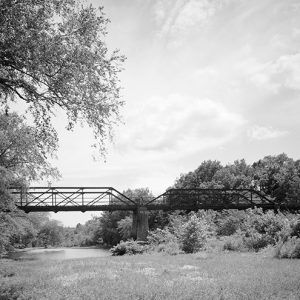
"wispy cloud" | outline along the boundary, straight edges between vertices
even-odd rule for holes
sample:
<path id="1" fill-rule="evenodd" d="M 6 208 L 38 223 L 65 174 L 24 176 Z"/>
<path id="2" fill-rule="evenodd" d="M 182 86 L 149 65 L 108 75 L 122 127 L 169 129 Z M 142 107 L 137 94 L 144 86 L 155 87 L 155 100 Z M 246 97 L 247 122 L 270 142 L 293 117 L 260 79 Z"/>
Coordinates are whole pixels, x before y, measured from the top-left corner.
<path id="1" fill-rule="evenodd" d="M 225 2 L 226 1 L 215 0 L 211 1 L 207 0 L 182 0 L 172 1 L 161 0 L 156 2 L 154 9 L 155 18 L 159 29 L 158 33 L 159 37 L 171 39 L 170 43 L 173 45 L 180 44 L 185 35 L 193 28 L 198 27 L 206 23 Z"/>
<path id="2" fill-rule="evenodd" d="M 254 140 L 262 140 L 278 138 L 284 136 L 288 134 L 288 132 L 275 129 L 270 126 L 260 126 L 256 125 L 249 129 L 247 133 L 250 138 Z"/>
<path id="3" fill-rule="evenodd" d="M 300 90 L 300 52 L 295 54 L 287 55 L 281 55 L 278 59 L 265 63 L 261 63 L 254 58 L 250 58 L 243 62 L 239 63 L 238 67 L 246 77 L 250 79 L 253 83 L 259 87 L 265 88 L 275 93 L 276 93 L 282 88 L 290 89 L 295 90 Z"/>
<path id="4" fill-rule="evenodd" d="M 133 148 L 141 152 L 151 152 L 158 156 L 165 155 L 169 157 L 173 155 L 177 157 L 188 153 L 195 152 L 222 144 L 235 136 L 245 122 L 242 116 L 236 113 L 229 111 L 223 104 L 207 99 L 201 99 L 179 95 L 171 95 L 166 97 L 153 97 L 143 102 L 129 118 L 126 124 L 127 129 L 127 134 L 119 138 L 118 144 L 122 149 L 129 148 Z"/>

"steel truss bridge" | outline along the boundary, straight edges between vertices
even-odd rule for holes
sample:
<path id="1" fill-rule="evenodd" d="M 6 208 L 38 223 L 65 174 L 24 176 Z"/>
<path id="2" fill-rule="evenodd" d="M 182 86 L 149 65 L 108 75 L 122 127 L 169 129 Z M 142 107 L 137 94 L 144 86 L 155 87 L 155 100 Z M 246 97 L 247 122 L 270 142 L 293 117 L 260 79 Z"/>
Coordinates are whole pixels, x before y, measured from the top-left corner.
<path id="1" fill-rule="evenodd" d="M 229 209 L 244 209 L 258 207 L 263 209 L 284 210 L 300 210 L 300 199 L 291 201 L 280 202 L 265 195 L 261 192 L 251 189 L 169 189 L 164 193 L 155 198 L 149 198 L 131 199 L 122 193 L 111 187 L 37 187 L 21 188 L 15 187 L 11 189 L 11 193 L 15 198 L 16 204 L 18 208 L 26 212 L 33 212 L 42 211 L 46 212 L 73 211 L 106 211 L 127 210 L 136 211 L 142 208 L 145 210 L 187 210 L 210 209 L 216 210 Z"/>

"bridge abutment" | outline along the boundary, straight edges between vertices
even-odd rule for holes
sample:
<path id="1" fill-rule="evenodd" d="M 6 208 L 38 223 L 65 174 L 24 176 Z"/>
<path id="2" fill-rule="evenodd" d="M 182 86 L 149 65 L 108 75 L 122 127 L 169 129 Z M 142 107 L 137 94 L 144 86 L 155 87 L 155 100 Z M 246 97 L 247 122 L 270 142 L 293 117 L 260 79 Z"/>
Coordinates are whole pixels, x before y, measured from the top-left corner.
<path id="1" fill-rule="evenodd" d="M 148 232 L 149 230 L 148 217 L 149 213 L 146 207 L 138 207 L 137 210 L 133 211 L 132 226 L 132 237 L 138 241 L 146 241 Z"/>

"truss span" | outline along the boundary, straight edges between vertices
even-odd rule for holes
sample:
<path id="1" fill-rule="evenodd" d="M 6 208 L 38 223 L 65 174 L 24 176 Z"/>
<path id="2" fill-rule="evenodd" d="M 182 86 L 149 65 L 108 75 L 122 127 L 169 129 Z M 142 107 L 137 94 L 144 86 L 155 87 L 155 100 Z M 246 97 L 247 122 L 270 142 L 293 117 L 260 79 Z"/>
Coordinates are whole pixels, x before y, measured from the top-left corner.
<path id="1" fill-rule="evenodd" d="M 15 197 L 17 206 L 26 212 L 41 211 L 50 211 L 54 212 L 63 211 L 105 211 L 128 210 L 135 211 L 142 207 L 148 210 L 187 210 L 210 209 L 216 210 L 229 209 L 244 209 L 258 207 L 265 209 L 286 210 L 300 210 L 300 199 L 296 200 L 292 200 L 278 201 L 263 194 L 262 192 L 251 189 L 170 189 L 158 197 L 149 199 L 131 199 L 122 193 L 111 187 L 31 187 L 26 189 L 22 188 L 11 188 L 11 192 Z"/>
<path id="2" fill-rule="evenodd" d="M 161 195 L 148 201 L 145 206 L 150 210 L 159 208 L 167 210 L 187 210 L 210 209 L 216 210 L 229 209 L 244 209 L 258 207 L 265 209 L 282 210 L 300 210 L 300 200 L 291 200 L 279 201 L 272 198 L 259 191 L 251 189 L 170 189 Z"/>
<path id="3" fill-rule="evenodd" d="M 126 210 L 135 209 L 136 203 L 123 194 L 111 187 L 30 187 L 28 188 L 12 188 L 11 192 L 15 197 L 17 206 L 26 212 L 41 211 L 50 211 L 54 212 L 63 211 L 95 211 L 118 210 Z"/>

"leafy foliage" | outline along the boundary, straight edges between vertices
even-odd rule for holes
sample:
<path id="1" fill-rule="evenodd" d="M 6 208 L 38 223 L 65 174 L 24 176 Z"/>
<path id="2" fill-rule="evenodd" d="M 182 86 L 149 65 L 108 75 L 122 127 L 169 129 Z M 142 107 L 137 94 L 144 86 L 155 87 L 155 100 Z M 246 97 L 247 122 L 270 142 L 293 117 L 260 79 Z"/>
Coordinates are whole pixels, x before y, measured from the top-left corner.
<path id="1" fill-rule="evenodd" d="M 46 177 L 58 177 L 59 175 L 58 171 L 50 165 L 47 159 L 50 157 L 54 157 L 54 154 L 57 148 L 57 141 L 55 136 L 49 135 L 46 140 L 39 134 L 39 130 L 32 126 L 26 125 L 24 118 L 19 116 L 15 113 L 8 114 L 2 113 L 0 115 L 0 166 L 2 169 L 1 173 L 7 172 L 2 177 L 2 182 L 9 179 L 5 179 L 6 177 L 10 177 L 10 181 L 17 180 L 26 179 L 27 181 L 36 180 Z"/>
<path id="2" fill-rule="evenodd" d="M 275 257 L 280 258 L 300 258 L 300 238 L 298 238 L 295 236 L 291 237 L 290 236 L 287 240 L 283 242 L 284 241 L 279 242 L 275 249 Z"/>
<path id="3" fill-rule="evenodd" d="M 0 1 L 0 105 L 9 106 L 12 101 L 23 100 L 34 117 L 35 122 L 42 135 L 46 138 L 54 133 L 50 120 L 55 109 L 59 108 L 66 112 L 69 122 L 68 129 L 72 128 L 76 122 L 83 120 L 93 128 L 95 136 L 100 145 L 103 146 L 103 139 L 110 133 L 111 123 L 118 119 L 118 111 L 122 103 L 119 99 L 119 83 L 117 75 L 125 58 L 116 51 L 109 53 L 104 38 L 107 33 L 106 26 L 109 21 L 105 16 L 102 8 L 97 9 L 92 6 L 84 6 L 73 0 L 51 0 L 47 1 L 25 0 L 16 1 L 10 0 Z"/>
<path id="4" fill-rule="evenodd" d="M 141 254 L 147 251 L 147 246 L 143 245 L 136 241 L 130 240 L 128 241 L 122 241 L 112 248 L 110 250 L 113 256 L 122 255 L 129 254 L 127 255 Z"/>
<path id="5" fill-rule="evenodd" d="M 24 247 L 31 244 L 36 239 L 38 224 L 38 213 L 36 218 L 27 215 L 21 211 L 18 211 L 15 206 L 15 201 L 9 191 L 10 186 L 26 187 L 30 181 L 39 179 L 47 176 L 58 177 L 58 171 L 49 164 L 47 158 L 53 156 L 56 149 L 56 138 L 48 134 L 48 139 L 43 139 L 36 128 L 26 125 L 23 118 L 14 113 L 10 114 L 2 113 L 0 115 L 0 217 L 1 221 L 0 248 L 0 254 L 5 252 L 13 247 Z"/>
<path id="6" fill-rule="evenodd" d="M 128 216 L 124 218 L 117 222 L 118 224 L 118 230 L 121 236 L 122 240 L 127 240 L 131 238 L 132 232 L 132 217 Z"/>
<path id="7" fill-rule="evenodd" d="M 38 233 L 38 237 L 39 244 L 45 247 L 52 246 L 57 246 L 61 244 L 63 237 L 62 233 L 63 229 L 62 225 L 57 221 L 55 220 L 50 220 L 41 227 Z"/>
<path id="8" fill-rule="evenodd" d="M 147 238 L 147 240 L 149 244 L 149 248 L 151 251 L 167 253 L 168 254 L 173 255 L 181 253 L 179 242 L 178 238 L 174 234 L 170 232 L 169 228 L 165 227 L 167 228 L 161 229 L 158 228 L 154 230 L 149 232 L 149 234 Z"/>
<path id="9" fill-rule="evenodd" d="M 205 221 L 200 219 L 194 214 L 192 214 L 189 219 L 188 222 L 183 225 L 183 231 L 181 236 L 180 237 L 180 241 L 182 245 L 182 250 L 187 253 L 193 253 L 198 251 L 205 245 L 208 234 L 208 227 Z"/>
<path id="10" fill-rule="evenodd" d="M 244 159 L 233 161 L 235 163 L 222 166 L 220 162 L 210 160 L 202 162 L 198 168 L 193 171 L 183 174 L 175 181 L 174 188 L 224 188 L 228 189 L 235 188 L 245 188 L 258 190 L 273 198 L 278 202 L 288 201 L 298 203 L 300 196 L 300 160 L 294 160 L 283 153 L 275 156 L 267 156 L 250 165 L 247 164 Z"/>

